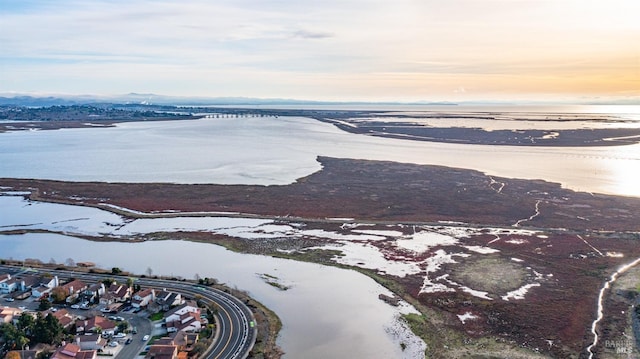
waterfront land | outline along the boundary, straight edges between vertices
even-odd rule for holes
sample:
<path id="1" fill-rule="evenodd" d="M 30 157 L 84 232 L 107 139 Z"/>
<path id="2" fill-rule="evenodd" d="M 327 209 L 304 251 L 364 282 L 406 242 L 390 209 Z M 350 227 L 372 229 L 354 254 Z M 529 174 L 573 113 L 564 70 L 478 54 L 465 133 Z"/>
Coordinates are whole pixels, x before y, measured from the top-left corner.
<path id="1" fill-rule="evenodd" d="M 312 110 L 289 109 L 285 110 L 267 109 L 249 109 L 139 105 L 96 104 L 90 105 L 57 106 L 42 108 L 31 108 L 19 106 L 0 105 L 0 132 L 32 130 L 51 130 L 67 128 L 109 127 L 122 122 L 140 121 L 191 120 L 206 117 L 264 117 L 295 116 L 312 118 L 322 122 L 329 123 L 345 131 L 356 134 L 410 140 L 465 144 L 553 147 L 562 146 L 616 146 L 640 143 L 640 129 L 629 125 L 632 121 L 623 117 L 598 114 L 551 114 L 545 117 L 535 113 L 521 113 L 509 114 L 494 112 L 478 112 L 474 113 L 436 112 L 405 113 L 393 111 Z M 492 129 L 493 124 L 498 123 L 510 123 L 517 127 L 512 129 Z M 581 123 L 577 128 L 565 128 L 567 123 Z M 559 128 L 538 129 L 548 127 L 551 122 Z M 446 125 L 441 124 L 443 120 L 451 122 Z"/>
<path id="2" fill-rule="evenodd" d="M 502 178 L 467 169 L 388 162 L 317 157 L 323 169 L 288 185 L 225 185 L 203 184 L 68 182 L 32 179 L 0 178 L 0 189 L 28 192 L 31 200 L 99 207 L 129 218 L 196 216 L 241 217 L 267 219 L 278 226 L 305 230 L 303 234 L 271 233 L 263 238 L 243 238 L 205 230 L 150 233 L 133 236 L 81 236 L 88 239 L 138 241 L 173 238 L 215 243 L 240 252 L 283 257 L 354 269 L 371 277 L 417 308 L 420 313 L 405 316 L 413 331 L 426 341 L 428 358 L 485 357 L 523 358 L 543 357 L 588 358 L 586 348 L 595 340 L 591 328 L 596 318 L 599 291 L 617 267 L 640 257 L 639 199 L 568 190 L 553 182 Z M 109 126 L 125 121 L 257 116 L 304 116 L 332 124 L 345 131 L 365 135 L 453 143 L 528 146 L 607 146 L 639 143 L 640 129 L 624 126 L 626 119 L 607 116 L 554 115 L 554 122 L 581 121 L 588 128 L 495 130 L 481 127 L 438 127 L 416 124 L 416 120 L 442 119 L 443 114 L 431 113 L 410 116 L 374 111 L 260 110 L 196 108 L 125 108 L 90 115 L 91 105 L 48 110 L 46 120 L 27 110 L 4 109 L 6 122 L 0 123 L 0 131 L 47 130 L 62 128 Z M 609 344 L 629 335 L 633 321 L 629 315 L 636 296 L 637 271 L 628 272 L 621 293 L 605 292 L 605 317 L 598 325 L 599 341 L 593 350 L 598 356 L 612 351 Z M 455 119 L 478 121 L 505 121 L 504 114 L 479 113 L 471 115 L 454 115 Z M 521 113 L 507 120 L 548 124 L 549 119 Z M 27 228 L 2 233 L 24 233 Z"/>
<path id="3" fill-rule="evenodd" d="M 56 303 L 52 313 L 57 311 L 58 307 L 67 313 L 67 327 L 71 320 L 90 317 L 107 317 L 111 320 L 120 321 L 125 319 L 112 314 L 145 311 L 139 317 L 161 318 L 164 322 L 165 313 L 178 306 L 182 308 L 198 302 L 204 313 L 210 313 L 209 318 L 220 312 L 226 315 L 220 315 L 213 321 L 190 326 L 183 326 L 179 331 L 191 332 L 197 327 L 203 326 L 199 336 L 200 349 L 193 352 L 193 346 L 182 355 L 207 357 L 216 357 L 223 353 L 216 344 L 212 331 L 216 325 L 222 327 L 217 329 L 217 340 L 221 342 L 230 338 L 245 335 L 244 330 L 250 332 L 248 348 L 242 347 L 252 358 L 278 358 L 283 354 L 274 342 L 281 325 L 277 315 L 242 291 L 228 287 L 212 278 L 189 280 L 178 277 L 139 275 L 124 271 L 116 266 L 110 270 L 98 268 L 89 262 L 63 264 L 47 263 L 34 259 L 16 261 L 8 259 L 0 258 L 0 269 L 5 281 L 13 276 L 12 282 L 32 281 L 41 279 L 48 284 L 47 290 L 54 293 L 59 289 L 53 289 L 57 284 L 48 283 L 55 276 L 57 282 L 60 276 L 60 286 L 69 291 L 75 291 L 64 286 L 62 282 L 72 282 L 71 286 L 86 285 L 85 289 L 79 288 L 63 303 Z M 2 292 L 3 301 L 11 306 L 23 308 L 19 312 L 31 313 L 40 312 L 46 315 L 50 312 L 35 308 L 37 303 L 47 296 L 54 299 L 57 295 L 46 292 L 36 299 L 34 293 L 40 293 L 43 288 L 23 289 L 18 288 L 8 293 Z M 171 336 L 173 332 L 160 329 L 152 333 L 153 324 L 150 322 L 135 328 L 126 345 L 127 354 L 119 353 L 118 357 L 127 357 L 143 350 L 146 343 L 129 347 L 134 335 L 140 333 L 135 339 L 154 334 L 155 338 Z M 256 338 L 250 337 L 254 329 L 231 326 L 227 320 L 233 315 L 234 320 L 247 314 L 238 306 L 229 306 L 224 298 L 234 299 L 246 312 L 251 311 L 250 320 L 255 319 Z M 165 295 L 149 301 L 136 300 L 134 291 L 141 293 L 146 288 L 150 299 L 155 295 L 151 288 Z M 97 298 L 106 293 L 109 298 L 120 295 L 123 301 L 114 303 L 109 299 L 106 305 Z M 110 347 L 116 347 L 125 342 L 125 336 L 115 337 L 111 336 L 102 336 L 111 340 L 121 339 Z M 114 284 L 102 292 L 96 286 L 109 281 Z M 169 291 L 173 291 L 171 305 L 162 300 L 168 296 Z M 123 286 L 130 281 L 137 285 L 128 287 Z M 74 325 L 69 335 L 76 335 Z M 45 348 L 50 352 L 55 346 Z M 106 341 L 100 344 L 106 349 Z M 191 306 L 189 310 L 196 311 L 195 307 Z M 42 345 L 38 345 L 40 353 Z M 194 301 L 185 304 L 190 299 Z M 125 314 L 130 318 L 135 316 Z M 6 353 L 6 347 L 1 350 Z M 85 282 L 73 282 L 79 280 Z"/>
<path id="4" fill-rule="evenodd" d="M 575 192 L 553 183 L 492 177 L 476 171 L 443 167 L 321 157 L 322 170 L 286 186 L 144 184 L 67 182 L 0 178 L 0 186 L 13 190 L 31 192 L 30 199 L 101 207 L 128 216 L 176 216 L 186 212 L 196 216 L 215 215 L 269 218 L 280 224 L 295 224 L 309 230 L 348 235 L 357 230 L 384 235 L 391 232 L 410 237 L 415 232 L 455 233 L 456 242 L 434 242 L 424 250 L 410 250 L 391 240 L 371 240 L 364 244 L 377 248 L 389 262 L 410 263 L 422 268 L 421 272 L 404 275 L 393 274 L 345 260 L 335 242 L 321 236 L 290 237 L 286 235 L 273 239 L 242 239 L 204 231 L 157 233 L 135 238 L 141 240 L 177 238 L 217 243 L 238 251 L 291 258 L 356 269 L 372 277 L 418 308 L 422 315 L 407 317 L 414 330 L 426 340 L 429 357 L 463 357 L 473 352 L 496 357 L 526 357 L 535 354 L 579 358 L 593 339 L 589 328 L 595 318 L 597 297 L 602 284 L 616 267 L 640 256 L 637 215 L 640 205 L 639 199 Z M 607 326 L 625 322 L 617 311 L 607 312 Z M 124 239 L 104 237 L 100 240 Z"/>

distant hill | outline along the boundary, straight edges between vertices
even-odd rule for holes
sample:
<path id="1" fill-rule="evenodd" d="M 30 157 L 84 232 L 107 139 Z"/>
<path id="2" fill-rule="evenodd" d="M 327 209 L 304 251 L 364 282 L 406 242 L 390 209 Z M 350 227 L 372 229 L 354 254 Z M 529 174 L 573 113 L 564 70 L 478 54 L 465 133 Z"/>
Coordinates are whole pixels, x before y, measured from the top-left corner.
<path id="1" fill-rule="evenodd" d="M 177 105 L 200 106 L 253 106 L 284 105 L 288 106 L 303 105 L 418 105 L 455 105 L 455 103 L 443 102 L 414 102 L 410 103 L 392 102 L 345 102 L 315 101 L 288 99 L 271 99 L 240 97 L 217 97 L 213 98 L 201 97 L 180 97 L 149 94 L 130 93 L 125 95 L 111 96 L 94 96 L 90 95 L 68 96 L 34 96 L 28 95 L 0 96 L 0 105 L 8 105 L 38 107 L 69 105 L 77 105 L 101 103 L 135 104 L 150 105 Z"/>

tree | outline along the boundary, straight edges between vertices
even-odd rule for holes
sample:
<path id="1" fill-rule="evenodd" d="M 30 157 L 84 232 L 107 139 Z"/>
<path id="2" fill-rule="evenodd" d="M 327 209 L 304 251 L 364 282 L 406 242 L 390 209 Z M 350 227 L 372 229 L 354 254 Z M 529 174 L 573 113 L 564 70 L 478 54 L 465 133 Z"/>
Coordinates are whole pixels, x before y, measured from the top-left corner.
<path id="1" fill-rule="evenodd" d="M 127 283 L 126 283 L 128 287 L 132 287 L 134 283 L 134 279 L 130 277 L 127 278 Z"/>
<path id="2" fill-rule="evenodd" d="M 152 276 L 153 272 L 152 268 L 150 267 L 148 267 L 145 272 L 146 272 L 147 276 L 150 276 L 148 277 Z"/>
<path id="3" fill-rule="evenodd" d="M 201 341 L 200 341 L 196 343 L 195 344 L 192 351 L 193 353 L 198 354 L 203 353 L 207 348 L 207 344 Z"/>
<path id="4" fill-rule="evenodd" d="M 33 316 L 28 314 L 22 314 L 18 319 L 16 323 L 16 325 L 17 329 L 21 331 L 27 335 L 27 336 L 31 335 L 32 330 L 35 324 L 35 320 Z"/>
<path id="5" fill-rule="evenodd" d="M 53 288 L 50 295 L 54 302 L 57 303 L 64 303 L 68 295 L 64 288 L 59 286 L 54 288 Z"/>
<path id="6" fill-rule="evenodd" d="M 123 322 L 118 323 L 117 327 L 118 331 L 122 333 L 126 331 L 128 329 L 129 325 L 129 323 L 125 321 L 121 321 Z"/>
<path id="7" fill-rule="evenodd" d="M 208 307 L 206 309 L 206 315 L 209 322 L 210 323 L 214 323 L 215 321 L 214 315 L 215 315 L 213 311 Z M 217 314 L 217 309 L 215 309 L 215 310 Z"/>
<path id="8" fill-rule="evenodd" d="M 9 323 L 3 323 L 0 327 L 0 334 L 8 346 L 9 349 L 22 349 L 25 345 L 29 343 L 29 339 L 25 336 L 23 332 L 13 325 Z"/>
<path id="9" fill-rule="evenodd" d="M 51 302 L 48 300 L 49 299 L 44 297 L 39 300 L 39 304 L 38 309 L 40 311 L 44 311 L 50 309 L 52 305 L 51 306 Z"/>
<path id="10" fill-rule="evenodd" d="M 72 258 L 68 258 L 65 260 L 65 264 L 70 267 L 73 267 L 77 264 L 75 262 Z"/>
<path id="11" fill-rule="evenodd" d="M 38 313 L 35 322 L 33 333 L 33 341 L 37 343 L 54 344 L 60 344 L 64 336 L 64 329 L 60 324 L 57 318 L 52 315 L 43 316 L 42 313 Z"/>
<path id="12" fill-rule="evenodd" d="M 112 274 L 117 275 L 121 274 L 122 272 L 122 270 L 118 267 L 113 267 L 111 271 Z"/>

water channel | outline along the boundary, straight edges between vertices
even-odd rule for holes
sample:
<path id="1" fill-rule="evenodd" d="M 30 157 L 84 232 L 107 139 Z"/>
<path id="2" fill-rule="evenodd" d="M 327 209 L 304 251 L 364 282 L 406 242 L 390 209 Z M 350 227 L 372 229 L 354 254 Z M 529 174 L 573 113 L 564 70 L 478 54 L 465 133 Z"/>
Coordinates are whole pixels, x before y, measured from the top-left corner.
<path id="1" fill-rule="evenodd" d="M 216 245 L 183 241 L 151 241 L 139 243 L 111 242 L 94 242 L 62 235 L 46 233 L 31 233 L 22 235 L 0 235 L 0 257 L 21 260 L 32 258 L 46 262 L 53 261 L 63 264 L 69 257 L 75 261 L 91 261 L 103 268 L 119 267 L 132 272 L 143 274 L 150 268 L 153 274 L 176 276 L 193 279 L 196 274 L 201 277 L 212 277 L 233 287 L 244 290 L 278 314 L 283 322 L 283 329 L 278 341 L 290 358 L 363 358 L 367 357 L 406 358 L 420 358 L 425 347 L 398 321 L 399 310 L 377 299 L 380 293 L 390 294 L 387 290 L 365 276 L 353 271 L 294 261 L 261 256 L 234 253 Z M 265 283 L 258 275 L 264 273 L 275 276 L 292 288 L 283 292 Z M 401 350 L 400 343 L 408 344 L 406 351 Z M 411 311 L 407 308 L 400 311 Z"/>
<path id="2" fill-rule="evenodd" d="M 386 160 L 476 169 L 497 176 L 551 180 L 573 189 L 636 196 L 640 196 L 637 179 L 640 175 L 640 145 L 605 148 L 537 148 L 498 146 L 463 145 L 395 140 L 343 133 L 330 125 L 303 118 L 246 118 L 123 124 L 110 128 L 0 133 L 0 177 L 36 178 L 66 180 L 242 184 L 286 184 L 320 169 L 316 156 Z M 78 261 L 91 261 L 106 268 L 117 267 L 143 274 L 149 267 L 154 273 L 192 278 L 196 275 L 213 277 L 244 290 L 279 314 L 285 325 L 278 342 L 291 358 L 420 357 L 421 344 L 397 323 L 398 311 L 377 299 L 378 294 L 389 292 L 359 273 L 311 264 L 251 255 L 237 254 L 213 245 L 179 241 L 133 243 L 111 242 L 92 242 L 63 235 L 30 233 L 23 235 L 0 235 L 0 257 L 19 259 L 36 258 L 45 261 L 64 262 L 68 257 Z M 87 207 L 59 218 L 60 223 L 68 222 L 82 232 L 83 225 L 89 233 L 113 220 L 112 214 L 98 214 Z M 5 225 L 27 225 L 42 220 L 21 214 L 21 204 L 0 207 L 0 219 L 5 219 Z M 259 280 L 259 273 L 268 273 L 292 285 L 291 290 L 281 291 Z M 56 207 L 40 207 L 46 216 L 56 213 Z M 405 352 L 400 349 L 401 341 L 410 344 Z"/>

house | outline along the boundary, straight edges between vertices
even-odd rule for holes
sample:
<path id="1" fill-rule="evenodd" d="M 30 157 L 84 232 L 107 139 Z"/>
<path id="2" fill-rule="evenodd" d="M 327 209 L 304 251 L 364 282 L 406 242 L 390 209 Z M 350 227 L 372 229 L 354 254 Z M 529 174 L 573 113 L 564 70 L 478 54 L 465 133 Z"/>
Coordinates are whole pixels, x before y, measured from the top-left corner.
<path id="1" fill-rule="evenodd" d="M 97 350 L 82 350 L 78 345 L 69 343 L 62 346 L 56 350 L 50 358 L 51 359 L 97 359 Z"/>
<path id="2" fill-rule="evenodd" d="M 181 294 L 164 290 L 159 292 L 155 296 L 155 302 L 160 306 L 162 310 L 167 311 L 176 306 L 180 305 L 184 303 L 184 299 L 183 299 Z"/>
<path id="3" fill-rule="evenodd" d="M 87 288 L 87 285 L 83 282 L 79 280 L 76 279 L 62 285 L 61 286 L 69 296 L 70 295 L 76 294 L 82 291 Z"/>
<path id="4" fill-rule="evenodd" d="M 21 286 L 20 290 L 25 291 L 31 289 L 31 297 L 39 298 L 44 295 L 50 293 L 53 288 L 59 286 L 59 281 L 57 276 L 50 277 L 46 276 L 26 276 L 22 278 Z"/>
<path id="5" fill-rule="evenodd" d="M 200 309 L 195 301 L 191 300 L 192 301 L 187 301 L 183 304 L 165 313 L 164 317 L 165 323 L 174 321 L 179 320 L 179 318 L 185 314 L 190 313 L 195 313 L 199 317 L 201 313 Z"/>
<path id="6" fill-rule="evenodd" d="M 105 287 L 103 283 L 99 282 L 89 286 L 80 293 L 80 299 L 83 301 L 92 303 L 97 301 L 102 296 L 105 294 Z"/>
<path id="7" fill-rule="evenodd" d="M 35 287 L 31 289 L 31 296 L 35 298 L 39 298 L 43 296 L 48 295 L 51 291 L 53 289 L 45 285 L 40 285 L 37 287 Z"/>
<path id="8" fill-rule="evenodd" d="M 97 316 L 88 319 L 76 321 L 76 332 L 79 333 L 85 332 L 84 333 L 92 332 L 95 333 L 99 331 L 106 332 L 114 332 L 116 327 L 117 327 L 116 323 L 101 316 Z"/>
<path id="9" fill-rule="evenodd" d="M 154 343 L 154 345 L 176 345 L 173 339 L 169 337 L 164 337 L 157 339 Z"/>
<path id="10" fill-rule="evenodd" d="M 0 307 L 0 324 L 5 323 L 11 323 L 19 316 L 20 316 L 23 311 L 21 309 L 9 307 Z"/>
<path id="11" fill-rule="evenodd" d="M 83 282 L 79 280 L 71 280 L 73 281 L 61 285 L 67 295 L 66 303 L 71 303 L 75 302 L 78 298 L 81 292 L 85 290 L 88 286 Z"/>
<path id="12" fill-rule="evenodd" d="M 107 292 L 102 295 L 99 296 L 99 304 L 106 306 L 108 306 L 114 303 L 116 299 L 116 296 L 112 293 L 107 291 Z"/>
<path id="13" fill-rule="evenodd" d="M 116 302 L 126 302 L 130 297 L 131 299 L 131 287 L 123 284 L 120 284 L 112 283 L 109 288 L 107 292 L 114 296 L 113 297 Z"/>
<path id="14" fill-rule="evenodd" d="M 3 283 L 11 279 L 11 275 L 7 273 L 1 273 L 0 276 L 0 283 Z"/>
<path id="15" fill-rule="evenodd" d="M 17 278 L 11 278 L 7 273 L 8 278 L 2 281 L 0 281 L 0 293 L 4 294 L 8 294 L 17 291 L 21 286 L 20 287 L 21 281 Z"/>
<path id="16" fill-rule="evenodd" d="M 132 300 L 131 305 L 136 308 L 146 307 L 150 302 L 154 301 L 155 297 L 155 290 L 151 288 L 147 288 L 139 291 L 134 294 Z"/>
<path id="17" fill-rule="evenodd" d="M 197 305 L 195 301 L 188 301 L 164 314 L 164 318 L 165 324 L 169 333 L 178 331 L 195 332 L 199 332 L 202 327 L 201 316 L 201 310 Z"/>
<path id="18" fill-rule="evenodd" d="M 59 285 L 59 281 L 57 276 L 39 275 L 25 275 L 20 278 L 20 286 L 19 290 L 25 291 L 32 288 L 36 288 L 42 285 L 46 286 L 50 288 L 53 288 Z"/>
<path id="19" fill-rule="evenodd" d="M 90 335 L 82 335 L 76 336 L 76 343 L 80 348 L 82 350 L 102 350 L 107 344 L 107 340 L 103 338 L 98 334 L 92 334 Z"/>
<path id="20" fill-rule="evenodd" d="M 145 356 L 145 359 L 178 359 L 178 350 L 177 346 L 173 345 L 151 345 L 148 352 Z"/>
<path id="21" fill-rule="evenodd" d="M 67 328 L 72 324 L 74 320 L 73 316 L 69 313 L 67 309 L 61 309 L 53 313 L 48 314 L 53 316 L 58 319 L 59 322 L 63 328 Z"/>
<path id="22" fill-rule="evenodd" d="M 199 339 L 199 333 L 188 333 L 183 331 L 173 332 L 175 333 L 170 334 L 174 345 L 178 346 L 178 350 L 181 352 L 184 351 L 189 352 L 193 350 L 195 345 Z"/>

